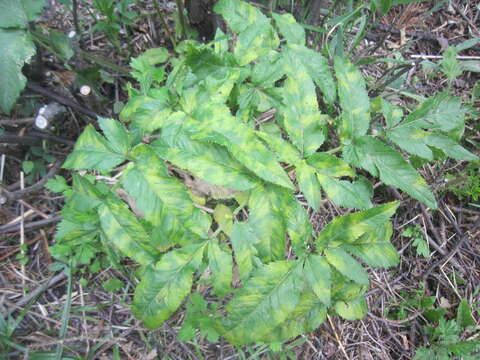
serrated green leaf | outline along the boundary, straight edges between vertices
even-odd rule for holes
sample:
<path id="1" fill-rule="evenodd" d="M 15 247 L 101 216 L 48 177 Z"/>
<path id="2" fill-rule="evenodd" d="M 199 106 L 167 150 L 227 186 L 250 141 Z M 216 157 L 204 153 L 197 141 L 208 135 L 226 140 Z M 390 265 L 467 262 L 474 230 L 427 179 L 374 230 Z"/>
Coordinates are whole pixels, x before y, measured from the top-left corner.
<path id="1" fill-rule="evenodd" d="M 265 186 L 260 186 L 251 191 L 248 205 L 250 213 L 248 222 L 251 228 L 258 240 L 255 245 L 258 250 L 259 257 L 265 262 L 282 259 L 285 254 L 286 241 L 285 233 L 286 227 L 284 209 L 284 205 L 289 196 L 290 192 L 282 188 L 270 184 Z"/>
<path id="2" fill-rule="evenodd" d="M 144 265 L 153 263 L 158 255 L 156 249 L 150 245 L 150 239 L 147 233 L 133 213 L 128 210 L 127 206 L 119 201 L 105 200 L 98 209 L 101 227 L 107 239 L 122 251 L 126 255 L 133 259 L 140 264 Z"/>
<path id="3" fill-rule="evenodd" d="M 345 176 L 354 177 L 355 173 L 351 167 L 344 161 L 340 159 L 333 155 L 327 153 L 321 152 L 317 152 L 307 158 L 306 162 L 317 170 L 321 175 L 333 177 L 341 177 Z"/>
<path id="4" fill-rule="evenodd" d="M 46 184 L 45 185 L 46 188 L 53 192 L 60 193 L 69 190 L 70 188 L 66 181 L 67 180 L 63 177 L 58 175 L 55 175 L 55 177 L 48 180 Z"/>
<path id="5" fill-rule="evenodd" d="M 115 152 L 123 155 L 127 155 L 131 147 L 131 137 L 123 125 L 117 121 L 113 119 L 107 118 L 98 118 L 99 124 L 108 141 L 111 148 Z"/>
<path id="6" fill-rule="evenodd" d="M 232 247 L 235 255 L 235 259 L 238 266 L 239 275 L 241 280 L 244 281 L 249 277 L 253 269 L 257 252 L 255 244 L 258 240 L 255 233 L 252 230 L 248 222 L 235 222 L 233 226 L 231 238 Z"/>
<path id="7" fill-rule="evenodd" d="M 342 243 L 351 243 L 364 234 L 384 225 L 395 212 L 400 203 L 396 202 L 392 202 L 386 204 L 362 211 L 335 218 L 323 229 L 317 239 L 317 244 L 321 246 L 331 243 L 335 245 L 338 245 Z"/>
<path id="8" fill-rule="evenodd" d="M 386 185 L 390 185 L 399 188 L 423 203 L 435 210 L 437 206 L 435 198 L 425 181 L 415 170 L 402 156 L 402 155 L 376 138 L 369 136 L 356 138 L 355 144 L 348 147 L 344 150 L 344 156 L 347 161 L 370 172 L 374 176 L 378 176 Z"/>
<path id="9" fill-rule="evenodd" d="M 134 199 L 137 207 L 142 211 L 146 219 L 154 225 L 158 225 L 161 221 L 161 214 L 164 209 L 173 215 L 179 218 L 183 227 L 202 237 L 206 237 L 210 224 L 209 216 L 194 206 L 185 186 L 177 179 L 169 176 L 166 167 L 149 146 L 142 144 L 134 148 L 131 153 L 135 165 L 127 170 L 122 179 L 122 185 Z"/>
<path id="10" fill-rule="evenodd" d="M 136 317 L 142 320 L 147 328 L 151 329 L 158 328 L 181 304 L 183 300 L 191 291 L 193 272 L 197 270 L 201 263 L 204 249 L 206 243 L 202 243 L 183 247 L 172 251 L 163 256 L 162 259 L 153 266 L 148 267 L 135 291 L 132 310 Z"/>
<path id="11" fill-rule="evenodd" d="M 278 47 L 279 43 L 278 37 L 271 26 L 268 19 L 260 10 L 245 2 L 236 0 L 220 0 L 215 5 L 214 9 L 218 14 L 222 15 L 233 32 L 237 33 L 238 35 L 234 53 L 240 65 L 245 65 L 249 63 L 269 51 Z"/>
<path id="12" fill-rule="evenodd" d="M 307 199 L 308 203 L 315 211 L 319 210 L 321 203 L 321 190 L 319 181 L 318 181 L 315 169 L 307 164 L 304 160 L 296 164 L 296 176 L 300 189 L 303 193 Z"/>
<path id="13" fill-rule="evenodd" d="M 217 242 L 211 240 L 208 246 L 208 252 L 209 266 L 213 276 L 213 287 L 215 292 L 218 296 L 223 297 L 227 294 L 232 291 L 231 286 L 233 275 L 233 264 L 232 257 L 230 253 L 226 251 L 221 249 Z"/>
<path id="14" fill-rule="evenodd" d="M 364 285 L 369 285 L 369 281 L 368 274 L 358 262 L 350 255 L 341 248 L 328 248 L 324 250 L 324 252 L 327 262 L 337 269 L 341 274 L 359 284 Z"/>
<path id="15" fill-rule="evenodd" d="M 285 82 L 282 93 L 284 106 L 282 110 L 284 127 L 292 142 L 299 150 L 303 154 L 307 156 L 314 153 L 323 143 L 325 139 L 324 126 L 318 107 L 317 99 L 314 84 L 305 70 L 300 64 L 296 64 L 298 58 L 294 57 L 289 59 L 291 68 L 296 68 L 295 76 L 289 76 Z"/>
<path id="16" fill-rule="evenodd" d="M 373 194 L 373 190 L 370 183 L 366 179 L 355 182 L 352 183 L 344 180 L 340 180 L 330 177 L 321 175 L 319 172 L 317 175 L 319 183 L 329 199 L 339 206 L 361 209 L 371 208 L 372 204 L 370 200 Z"/>
<path id="17" fill-rule="evenodd" d="M 296 337 L 299 335 L 311 332 L 319 328 L 326 318 L 327 309 L 314 293 L 310 292 L 304 292 L 300 295 L 300 299 L 295 309 L 290 314 L 286 320 L 256 341 L 268 343 L 277 342 L 281 343 L 285 341 Z"/>
<path id="18" fill-rule="evenodd" d="M 470 306 L 467 300 L 466 299 L 462 299 L 458 306 L 457 313 L 457 317 L 456 317 L 458 325 L 463 329 L 469 326 L 472 326 L 476 324 L 476 322 L 472 315 L 472 311 Z"/>
<path id="19" fill-rule="evenodd" d="M 305 253 L 308 245 L 313 233 L 313 228 L 306 210 L 297 200 L 293 194 L 290 196 L 285 198 L 284 209 L 287 231 L 293 249 L 297 256 L 302 257 Z"/>
<path id="20" fill-rule="evenodd" d="M 223 186 L 231 188 L 240 191 L 248 190 L 253 188 L 257 185 L 257 181 L 246 168 L 239 163 L 230 155 L 226 149 L 216 144 L 195 142 L 183 137 L 182 143 L 175 144 L 176 146 L 167 145 L 162 139 L 156 140 L 152 145 L 152 147 L 160 157 L 172 163 L 178 167 L 189 171 L 201 179 L 212 185 Z"/>
<path id="21" fill-rule="evenodd" d="M 305 30 L 301 25 L 297 23 L 294 17 L 290 14 L 281 14 L 272 13 L 272 17 L 280 31 L 280 32 L 287 42 L 288 44 L 292 44 L 305 45 Z"/>
<path id="22" fill-rule="evenodd" d="M 461 146 L 457 144 L 454 140 L 446 136 L 438 134 L 433 134 L 428 135 L 425 140 L 428 145 L 436 148 L 440 150 L 450 157 L 457 160 L 470 160 L 472 161 L 480 159 L 476 155 L 468 151 Z"/>
<path id="23" fill-rule="evenodd" d="M 215 142 L 226 147 L 237 160 L 262 179 L 293 190 L 293 185 L 284 170 L 276 160 L 274 155 L 256 136 L 254 131 L 246 125 L 240 122 L 230 114 L 229 109 L 224 105 L 220 105 L 203 106 L 196 115 L 202 122 L 195 121 L 190 118 L 188 125 L 193 139 Z"/>
<path id="24" fill-rule="evenodd" d="M 40 14 L 45 4 L 45 0 L 0 0 L 0 28 L 27 28 L 29 22 L 35 20 Z M 3 40 L 1 43 L 4 44 Z"/>
<path id="25" fill-rule="evenodd" d="M 333 78 L 327 59 L 317 52 L 304 46 L 289 44 L 283 51 L 283 56 L 290 60 L 286 64 L 286 72 L 290 77 L 295 77 L 299 67 L 305 70 L 309 77 L 311 78 L 322 93 L 324 97 L 324 101 L 332 106 L 336 98 L 336 84 Z M 296 67 L 292 67 L 293 64 Z"/>
<path id="26" fill-rule="evenodd" d="M 87 125 L 83 132 L 77 140 L 73 151 L 67 158 L 62 167 L 79 170 L 109 170 L 126 160 L 122 154 L 117 153 L 107 141 L 96 131 L 92 125 Z"/>
<path id="27" fill-rule="evenodd" d="M 218 204 L 215 208 L 214 211 L 213 216 L 215 220 L 217 223 L 228 236 L 230 236 L 232 231 L 233 223 L 233 213 L 230 208 L 222 204 Z"/>
<path id="28" fill-rule="evenodd" d="M 0 42 L 2 45 L 2 51 L 0 55 L 0 72 L 2 75 L 2 81 L 0 81 L 0 110 L 8 114 L 11 110 L 21 92 L 24 88 L 26 83 L 26 79 L 22 72 L 22 68 L 24 64 L 29 62 L 30 58 L 35 54 L 35 47 L 29 35 L 24 30 L 6 30 L 1 28 L 2 14 L 6 14 L 2 10 L 1 6 L 17 6 L 17 1 L 4 0 L 0 0 Z"/>
<path id="29" fill-rule="evenodd" d="M 379 11 L 381 15 L 386 15 L 392 6 L 393 5 L 392 0 L 375 0 L 375 6 L 378 11 Z"/>
<path id="30" fill-rule="evenodd" d="M 301 161 L 301 157 L 297 149 L 291 144 L 285 140 L 279 135 L 265 132 L 261 131 L 255 131 L 256 135 L 264 141 L 270 149 L 270 150 L 276 154 L 278 160 L 284 162 L 291 164 L 294 164 Z M 275 124 L 271 124 L 275 126 Z"/>
<path id="31" fill-rule="evenodd" d="M 410 113 L 402 123 L 397 126 L 414 127 L 432 130 L 438 130 L 447 133 L 454 131 L 463 131 L 466 108 L 462 105 L 462 101 L 460 98 L 450 96 L 447 92 L 443 92 L 429 98 L 419 105 L 414 111 Z"/>
<path id="32" fill-rule="evenodd" d="M 331 296 L 331 277 L 330 273 L 331 271 L 330 266 L 323 256 L 312 254 L 305 259 L 303 273 L 309 285 L 318 298 L 320 299 L 325 306 L 330 306 Z"/>
<path id="33" fill-rule="evenodd" d="M 132 122 L 134 125 L 147 133 L 153 132 L 161 128 L 170 121 L 175 121 L 177 120 L 171 117 L 172 111 L 168 106 L 168 99 L 166 96 L 163 98 L 154 98 L 150 96 L 138 95 L 130 98 L 127 104 L 123 107 L 119 117 L 122 122 Z"/>
<path id="34" fill-rule="evenodd" d="M 364 318 L 368 310 L 366 301 L 363 296 L 348 302 L 342 301 L 338 301 L 335 305 L 335 309 L 338 314 L 343 318 L 347 320 L 358 320 Z"/>
<path id="35" fill-rule="evenodd" d="M 383 115 L 385 119 L 386 124 L 388 128 L 391 128 L 398 124 L 401 121 L 403 117 L 403 111 L 400 107 L 396 106 L 394 106 L 387 101 L 382 98 L 380 99 L 381 103 L 381 107 Z"/>
<path id="36" fill-rule="evenodd" d="M 440 63 L 440 68 L 442 72 L 446 75 L 448 80 L 452 81 L 463 73 L 463 68 L 462 64 L 457 59 L 458 52 L 454 46 L 449 46 L 443 53 L 443 57 Z"/>
<path id="37" fill-rule="evenodd" d="M 338 82 L 338 91 L 339 99 L 343 112 L 341 116 L 341 121 L 339 129 L 339 134 L 343 141 L 350 141 L 355 138 L 365 135 L 369 129 L 370 117 L 370 103 L 364 80 L 360 71 L 349 61 L 339 57 L 335 57 L 335 71 Z"/>
<path id="38" fill-rule="evenodd" d="M 254 342 L 269 334 L 272 329 L 286 320 L 290 313 L 294 311 L 299 301 L 301 278 L 301 268 L 296 261 L 276 261 L 257 269 L 249 280 L 235 295 L 226 307 L 228 315 L 224 322 L 226 330 L 223 336 L 230 342 L 237 345 Z"/>
<path id="39" fill-rule="evenodd" d="M 392 233 L 392 227 L 390 223 L 385 223 L 387 224 L 373 228 L 368 232 L 364 234 L 352 243 L 343 243 L 340 246 L 356 257 L 360 259 L 368 265 L 374 267 L 386 268 L 398 265 L 399 261 L 399 254 L 390 242 L 390 240 Z"/>

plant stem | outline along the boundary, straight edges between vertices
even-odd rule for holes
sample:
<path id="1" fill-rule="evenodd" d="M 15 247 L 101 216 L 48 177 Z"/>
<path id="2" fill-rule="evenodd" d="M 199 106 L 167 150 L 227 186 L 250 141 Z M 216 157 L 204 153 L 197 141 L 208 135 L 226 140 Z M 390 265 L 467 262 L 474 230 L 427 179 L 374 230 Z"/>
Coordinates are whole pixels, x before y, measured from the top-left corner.
<path id="1" fill-rule="evenodd" d="M 161 11 L 159 5 L 158 0 L 154 0 L 154 6 L 158 15 L 159 16 L 162 23 L 165 28 L 167 34 L 175 50 L 176 46 L 176 41 L 170 30 L 170 29 L 164 15 Z"/>
<path id="2" fill-rule="evenodd" d="M 182 0 L 176 0 L 177 7 L 178 11 L 179 19 L 181 27 L 181 39 L 184 40 L 186 39 L 186 23 L 184 15 L 184 8 Z"/>

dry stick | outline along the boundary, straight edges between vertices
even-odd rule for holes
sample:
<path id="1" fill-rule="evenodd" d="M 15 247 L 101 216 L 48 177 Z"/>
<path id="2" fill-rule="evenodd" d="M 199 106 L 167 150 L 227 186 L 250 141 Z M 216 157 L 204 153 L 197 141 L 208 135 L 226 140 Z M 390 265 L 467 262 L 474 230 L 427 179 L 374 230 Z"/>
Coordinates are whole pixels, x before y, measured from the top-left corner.
<path id="1" fill-rule="evenodd" d="M 81 38 L 81 31 L 79 26 L 78 17 L 78 0 L 72 0 L 72 13 L 75 30 L 79 38 Z"/>
<path id="2" fill-rule="evenodd" d="M 17 302 L 13 308 L 6 311 L 6 314 L 3 314 L 5 319 L 14 312 L 16 308 L 21 308 L 35 298 L 48 289 L 48 288 L 65 279 L 68 276 L 63 272 L 51 278 L 41 285 Z"/>
<path id="3" fill-rule="evenodd" d="M 159 6 L 158 1 L 159 0 L 154 0 L 154 6 L 158 15 L 159 16 L 162 23 L 165 28 L 167 34 L 169 38 L 172 43 L 173 47 L 176 48 L 176 42 L 174 37 L 171 32 L 167 22 Z"/>
<path id="4" fill-rule="evenodd" d="M 28 118 L 12 119 L 6 119 L 0 120 L 0 125 L 5 126 L 15 126 L 27 124 L 32 124 L 35 120 L 35 118 L 33 117 L 26 117 Z"/>
<path id="5" fill-rule="evenodd" d="M 43 188 L 46 182 L 56 174 L 61 167 L 63 163 L 63 159 L 58 159 L 54 164 L 47 174 L 40 180 L 35 184 L 28 187 L 14 192 L 9 192 L 3 189 L 3 193 L 0 199 L 0 205 L 8 201 L 12 201 L 20 199 L 31 193 L 35 192 Z"/>
<path id="6" fill-rule="evenodd" d="M 179 18 L 181 27 L 181 36 L 182 40 L 185 40 L 186 38 L 186 27 L 185 29 L 186 24 L 184 14 L 184 8 L 182 0 L 176 0 L 177 8 L 179 14 Z"/>
<path id="7" fill-rule="evenodd" d="M 336 339 L 343 354 L 347 360 L 349 360 L 349 357 L 344 347 L 333 323 L 329 315 L 327 315 L 327 318 L 332 328 Z"/>
<path id="8" fill-rule="evenodd" d="M 24 219 L 24 206 L 21 202 L 20 205 L 20 211 L 21 215 L 20 228 L 20 249 L 21 249 L 20 253 L 22 257 L 25 257 L 25 252 L 24 248 L 25 242 Z M 22 286 L 25 291 L 25 277 L 26 279 L 25 270 L 25 266 L 23 261 L 21 261 L 21 272 L 23 276 L 22 277 Z M 20 188 L 22 192 L 24 189 L 24 173 L 22 170 L 20 173 Z"/>
<path id="9" fill-rule="evenodd" d="M 464 244 L 466 240 L 470 238 L 470 234 L 468 233 L 465 234 L 460 228 L 455 220 L 451 214 L 447 210 L 448 219 L 455 229 L 457 233 L 461 238 L 455 245 L 450 252 L 446 253 L 443 257 L 432 265 L 424 274 L 423 279 L 426 280 L 436 268 L 450 261 L 451 261 L 453 265 L 453 258 L 460 249 L 463 244 Z M 480 225 L 476 225 L 472 230 L 473 233 Z"/>
<path id="10" fill-rule="evenodd" d="M 100 116 L 92 110 L 85 107 L 70 99 L 53 92 L 38 85 L 33 83 L 27 83 L 27 88 L 34 92 L 54 100 L 57 102 L 70 107 L 94 119 L 98 119 L 96 118 Z"/>
<path id="11" fill-rule="evenodd" d="M 16 247 L 16 248 L 0 256 L 0 262 L 19 252 L 21 249 L 20 247 Z M 42 235 L 41 234 L 26 242 L 26 245 L 29 246 L 42 239 Z"/>
<path id="12" fill-rule="evenodd" d="M 35 221 L 25 224 L 24 225 L 24 230 L 31 230 L 43 227 L 47 225 L 61 221 L 61 217 L 59 216 L 55 216 L 48 219 L 46 219 Z M 13 224 L 13 225 L 4 226 L 0 226 L 0 235 L 19 231 L 21 225 L 17 224 Z"/>

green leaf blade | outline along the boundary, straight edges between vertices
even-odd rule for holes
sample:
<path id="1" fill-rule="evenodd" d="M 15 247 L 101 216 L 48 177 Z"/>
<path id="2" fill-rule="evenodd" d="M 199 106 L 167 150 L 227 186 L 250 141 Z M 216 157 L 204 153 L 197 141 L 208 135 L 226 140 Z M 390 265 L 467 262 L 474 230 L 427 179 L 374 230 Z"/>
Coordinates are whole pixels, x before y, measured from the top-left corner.
<path id="1" fill-rule="evenodd" d="M 259 268 L 241 290 L 235 295 L 227 306 L 228 315 L 224 322 L 226 329 L 225 338 L 234 344 L 243 344 L 253 342 L 269 333 L 272 327 L 279 325 L 287 319 L 289 314 L 295 309 L 299 301 L 299 292 L 298 285 L 301 281 L 301 270 L 296 262 L 282 261 L 277 261 Z"/>
<path id="2" fill-rule="evenodd" d="M 126 160 L 123 155 L 116 153 L 105 139 L 96 131 L 92 125 L 88 125 L 78 139 L 75 145 L 74 150 L 67 158 L 62 168 L 67 168 L 79 170 L 109 170 Z"/>
<path id="3" fill-rule="evenodd" d="M 101 227 L 106 237 L 126 255 L 130 257 L 140 264 L 149 264 L 154 262 L 159 253 L 149 244 L 150 240 L 148 234 L 135 217 L 123 203 L 106 200 L 98 209 Z"/>
<path id="4" fill-rule="evenodd" d="M 325 257 L 329 264 L 336 268 L 340 273 L 349 279 L 359 284 L 364 285 L 369 285 L 369 281 L 368 274 L 358 262 L 351 256 L 346 252 L 340 248 L 329 248 L 324 250 Z"/>
<path id="5" fill-rule="evenodd" d="M 355 144 L 346 149 L 345 154 L 345 158 L 354 165 L 365 169 L 375 176 L 379 176 L 385 184 L 397 187 L 428 206 L 433 209 L 437 209 L 437 204 L 434 196 L 425 181 L 415 170 L 402 156 L 402 155 L 376 138 L 369 136 L 365 136 L 356 139 Z"/>
<path id="6" fill-rule="evenodd" d="M 153 329 L 157 328 L 176 311 L 191 290 L 193 273 L 201 264 L 205 243 L 187 246 L 174 250 L 163 256 L 161 260 L 154 266 L 148 267 L 135 291 L 132 310 L 136 317 L 142 320 L 148 329 Z"/>
<path id="7" fill-rule="evenodd" d="M 0 72 L 2 75 L 2 81 L 0 81 L 0 110 L 8 114 L 11 110 L 17 99 L 24 88 L 26 83 L 26 79 L 22 72 L 22 68 L 24 64 L 29 62 L 31 58 L 35 53 L 35 47 L 29 35 L 24 30 L 7 30 L 2 28 L 0 23 L 0 42 L 2 45 L 2 51 L 0 55 Z M 17 1 L 12 1 L 2 0 L 2 3 L 9 4 L 17 3 Z M 3 14 L 2 10 L 0 5 L 0 14 Z"/>
<path id="8" fill-rule="evenodd" d="M 365 135 L 369 129 L 370 119 L 370 102 L 366 88 L 365 82 L 359 70 L 353 64 L 346 60 L 336 56 L 334 65 L 338 83 L 338 93 L 340 102 L 343 112 L 341 116 L 340 136 L 344 141 L 353 139 Z"/>

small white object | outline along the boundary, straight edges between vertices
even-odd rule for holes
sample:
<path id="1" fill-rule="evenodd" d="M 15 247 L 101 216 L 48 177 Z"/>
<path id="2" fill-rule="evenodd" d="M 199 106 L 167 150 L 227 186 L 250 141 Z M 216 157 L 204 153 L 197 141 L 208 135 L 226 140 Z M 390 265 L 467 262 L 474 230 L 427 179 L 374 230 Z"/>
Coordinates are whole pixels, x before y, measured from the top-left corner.
<path id="1" fill-rule="evenodd" d="M 39 113 L 39 114 L 35 119 L 35 126 L 40 129 L 44 129 L 47 128 L 48 124 L 48 120 L 43 116 Z"/>
<path id="2" fill-rule="evenodd" d="M 47 109 L 47 105 L 45 105 L 41 107 L 38 112 L 39 115 L 43 114 L 46 110 Z"/>
<path id="3" fill-rule="evenodd" d="M 91 90 L 90 86 L 86 85 L 83 85 L 80 89 L 80 91 L 81 95 L 86 96 L 90 95 L 91 91 Z"/>
<path id="4" fill-rule="evenodd" d="M 76 32 L 72 30 L 72 31 L 69 32 L 68 35 L 69 38 L 72 39 L 76 36 Z"/>

